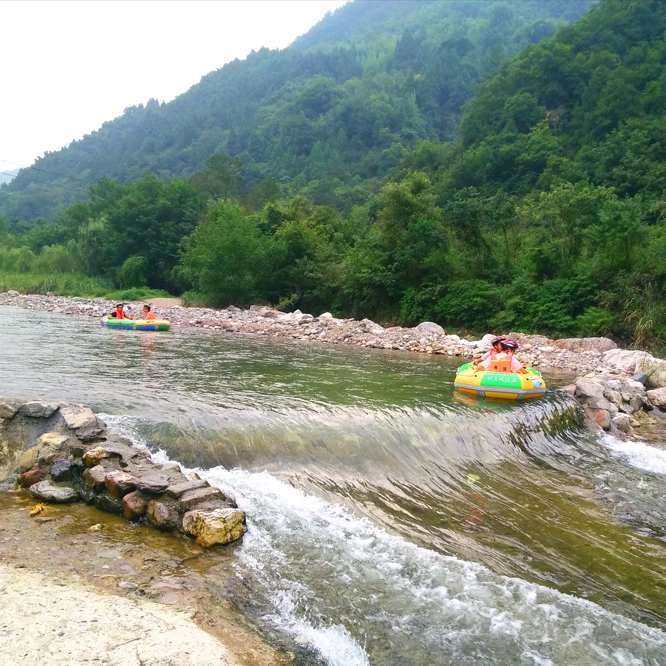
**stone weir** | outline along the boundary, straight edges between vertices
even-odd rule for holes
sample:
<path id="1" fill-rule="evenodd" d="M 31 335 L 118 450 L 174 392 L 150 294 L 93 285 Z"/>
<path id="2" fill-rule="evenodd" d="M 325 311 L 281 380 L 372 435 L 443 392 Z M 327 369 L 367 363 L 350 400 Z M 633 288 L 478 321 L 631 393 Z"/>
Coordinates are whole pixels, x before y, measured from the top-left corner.
<path id="1" fill-rule="evenodd" d="M 25 401 L 0 398 L 0 490 L 8 491 L 18 486 L 26 489 L 39 502 L 63 504 L 82 501 L 104 511 L 120 515 L 131 521 L 146 521 L 160 530 L 169 531 L 177 530 L 193 536 L 202 547 L 229 543 L 240 538 L 246 530 L 245 513 L 239 509 L 233 496 L 229 493 L 211 486 L 195 474 L 184 474 L 177 463 L 154 464 L 145 448 L 134 446 L 130 439 L 108 428 L 89 408 L 82 405 L 35 401 Z"/>

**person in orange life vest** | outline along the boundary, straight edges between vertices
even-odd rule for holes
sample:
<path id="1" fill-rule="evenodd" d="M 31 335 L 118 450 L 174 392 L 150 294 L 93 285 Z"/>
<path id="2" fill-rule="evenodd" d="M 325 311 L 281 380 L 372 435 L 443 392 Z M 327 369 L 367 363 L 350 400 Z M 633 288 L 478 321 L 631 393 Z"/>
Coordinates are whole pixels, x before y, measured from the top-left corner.
<path id="1" fill-rule="evenodd" d="M 514 372 L 527 373 L 522 363 L 517 360 L 514 355 L 518 348 L 518 344 L 512 340 L 504 340 L 501 344 L 502 350 L 511 361 L 511 371 Z"/>
<path id="2" fill-rule="evenodd" d="M 501 343 L 506 338 L 503 336 L 498 336 L 497 338 L 493 339 L 491 345 L 492 345 L 491 349 L 487 352 L 480 358 L 473 363 L 476 365 L 480 365 L 489 359 L 493 356 L 502 352 Z M 485 365 L 484 367 L 488 368 L 490 365 Z"/>
<path id="3" fill-rule="evenodd" d="M 135 319 L 132 317 L 127 316 L 124 312 L 124 308 L 123 304 L 119 304 L 115 307 L 117 308 L 112 312 L 111 316 L 112 318 L 121 319 Z"/>
<path id="4" fill-rule="evenodd" d="M 150 309 L 152 308 L 148 305 L 144 305 L 143 308 L 143 319 L 146 320 L 155 320 L 156 318 L 155 313 Z"/>

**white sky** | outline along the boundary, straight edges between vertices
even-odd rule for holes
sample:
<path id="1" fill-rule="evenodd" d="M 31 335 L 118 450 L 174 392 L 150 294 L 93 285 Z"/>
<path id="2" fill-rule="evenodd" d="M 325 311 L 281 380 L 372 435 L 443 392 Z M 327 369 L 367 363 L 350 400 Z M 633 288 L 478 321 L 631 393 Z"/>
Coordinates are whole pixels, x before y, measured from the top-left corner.
<path id="1" fill-rule="evenodd" d="M 0 159 L 28 166 L 46 151 L 54 151 L 96 129 L 104 122 L 122 114 L 124 108 L 146 102 L 152 97 L 167 102 L 198 82 L 202 76 L 236 58 L 241 58 L 262 47 L 283 48 L 347 0 L 320 0 L 170 1 L 153 0 L 114 2 L 0 2 L 0 24 L 2 31 L 0 42 Z M 0 171 L 12 170 L 15 166 L 2 161 Z"/>

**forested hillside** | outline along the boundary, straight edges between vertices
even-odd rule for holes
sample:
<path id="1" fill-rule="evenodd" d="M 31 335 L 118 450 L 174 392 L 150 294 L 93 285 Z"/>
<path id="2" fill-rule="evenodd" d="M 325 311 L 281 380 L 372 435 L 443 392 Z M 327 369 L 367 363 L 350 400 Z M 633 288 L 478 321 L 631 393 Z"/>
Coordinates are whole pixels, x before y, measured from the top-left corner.
<path id="1" fill-rule="evenodd" d="M 106 179 L 93 188 L 91 202 L 69 206 L 54 224 L 22 227 L 16 221 L 6 223 L 0 269 L 35 271 L 57 261 L 124 287 L 145 285 L 186 292 L 186 299 L 213 304 L 267 302 L 318 313 L 324 311 L 410 324 L 431 319 L 450 329 L 539 332 L 554 335 L 605 335 L 664 351 L 666 338 L 666 5 L 658 0 L 602 0 L 581 19 L 516 55 L 483 82 L 464 111 L 455 141 L 423 140 L 402 154 L 374 196 L 347 212 L 344 206 L 316 204 L 307 188 L 292 197 L 279 199 L 272 183 L 262 185 L 261 196 L 244 191 L 245 166 L 237 159 L 217 153 L 195 176 L 164 181 L 151 174 L 127 185 Z"/>
<path id="2" fill-rule="evenodd" d="M 167 105 L 154 100 L 125 110 L 124 114 L 61 151 L 47 154 L 33 165 L 40 170 L 23 170 L 11 184 L 0 188 L 0 213 L 11 219 L 30 221 L 43 216 L 49 220 L 61 205 L 87 199 L 88 188 L 102 176 L 129 183 L 149 171 L 164 180 L 196 173 L 213 152 L 242 160 L 241 192 L 262 204 L 261 188 L 274 191 L 284 199 L 302 192 L 313 204 L 328 205 L 346 213 L 378 192 L 388 174 L 422 139 L 438 142 L 455 138 L 463 104 L 471 97 L 478 82 L 528 44 L 553 35 L 559 25 L 576 20 L 590 5 L 589 0 L 551 0 L 495 1 L 461 0 L 444 2 L 420 1 L 353 2 L 328 16 L 292 46 L 280 52 L 263 49 L 203 77 L 201 82 Z"/>

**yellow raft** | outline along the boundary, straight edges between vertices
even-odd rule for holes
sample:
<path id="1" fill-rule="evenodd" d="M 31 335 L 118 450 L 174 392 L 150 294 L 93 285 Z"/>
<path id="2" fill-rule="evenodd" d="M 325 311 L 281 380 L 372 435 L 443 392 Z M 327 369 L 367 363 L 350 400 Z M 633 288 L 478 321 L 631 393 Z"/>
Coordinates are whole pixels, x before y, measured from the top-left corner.
<path id="1" fill-rule="evenodd" d="M 543 397 L 546 391 L 546 384 L 539 372 L 531 368 L 525 368 L 526 373 L 504 372 L 489 370 L 467 363 L 459 368 L 454 383 L 455 388 L 461 392 L 483 398 L 490 398 L 508 400 L 529 400 Z"/>

